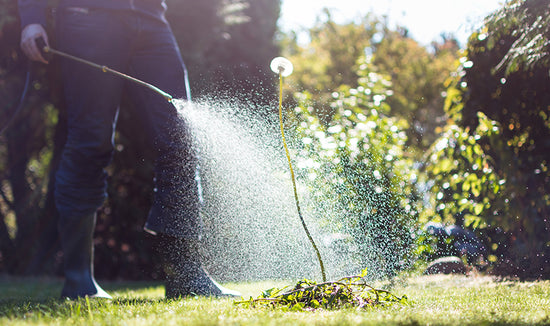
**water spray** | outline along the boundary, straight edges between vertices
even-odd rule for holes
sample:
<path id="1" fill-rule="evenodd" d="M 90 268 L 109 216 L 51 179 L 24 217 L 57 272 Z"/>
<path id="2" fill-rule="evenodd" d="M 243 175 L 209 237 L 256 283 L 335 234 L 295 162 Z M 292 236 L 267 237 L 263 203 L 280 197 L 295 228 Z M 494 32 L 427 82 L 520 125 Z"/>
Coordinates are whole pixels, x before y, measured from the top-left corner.
<path id="1" fill-rule="evenodd" d="M 287 77 L 293 73 L 293 65 L 289 60 L 283 57 L 276 57 L 271 62 L 270 67 L 272 71 L 279 75 L 279 117 L 281 136 L 287 159 L 291 176 L 293 187 L 296 206 L 299 218 L 306 234 L 317 256 L 320 266 L 323 282 L 326 282 L 326 275 L 323 261 L 319 250 L 314 240 L 309 231 L 302 215 L 297 191 L 296 180 L 291 160 L 290 154 L 285 137 L 283 120 L 282 109 L 283 87 L 283 77 Z"/>

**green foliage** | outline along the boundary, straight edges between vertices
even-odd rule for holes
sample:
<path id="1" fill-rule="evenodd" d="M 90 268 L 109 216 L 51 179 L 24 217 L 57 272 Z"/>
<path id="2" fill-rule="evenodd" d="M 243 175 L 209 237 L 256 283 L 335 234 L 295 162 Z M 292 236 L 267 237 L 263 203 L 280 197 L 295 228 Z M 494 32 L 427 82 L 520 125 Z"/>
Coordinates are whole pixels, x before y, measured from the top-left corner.
<path id="1" fill-rule="evenodd" d="M 550 66 L 550 11 L 547 0 L 510 0 L 502 8 L 489 16 L 486 25 L 487 34 L 479 35 L 483 38 L 488 38 L 487 43 L 489 49 L 494 48 L 503 35 L 510 35 L 515 39 L 508 52 L 496 66 L 495 71 L 505 67 L 507 75 L 521 69 L 526 70 L 530 70 L 538 66 L 542 68 Z"/>
<path id="2" fill-rule="evenodd" d="M 59 116 L 55 106 L 56 100 L 55 76 L 48 69 L 35 64 L 29 77 L 29 91 L 21 109 L 15 117 L 11 126 L 4 134 L 0 135 L 0 196 L 0 251 L 2 255 L 0 262 L 0 269 L 11 272 L 22 273 L 33 273 L 37 270 L 34 262 L 42 258 L 33 259 L 34 251 L 44 248 L 39 242 L 39 231 L 47 229 L 53 217 L 52 209 L 54 203 L 46 196 L 51 170 L 55 160 L 52 148 L 57 135 L 55 127 Z M 28 71 L 31 67 L 19 49 L 19 20 L 17 14 L 17 0 L 1 1 L 0 18 L 0 119 L 2 126 L 13 117 L 20 101 L 20 97 L 27 79 Z"/>
<path id="3" fill-rule="evenodd" d="M 452 37 L 444 37 L 442 44 L 434 43 L 432 51 L 407 36 L 407 31 L 402 28 L 390 29 L 386 20 L 369 15 L 356 23 L 336 24 L 331 18 L 330 11 L 326 10 L 324 18 L 308 31 L 310 40 L 307 44 L 298 44 L 296 39 L 285 39 L 283 50 L 295 65 L 295 73 L 287 79 L 293 89 L 300 89 L 309 93 L 315 105 L 314 113 L 325 126 L 330 123 L 335 113 L 335 108 L 329 105 L 332 101 L 332 94 L 341 86 L 356 87 L 359 76 L 357 63 L 360 58 L 366 55 L 372 58 L 371 70 L 390 77 L 392 82 L 392 96 L 385 99 L 391 108 L 391 115 L 409 121 L 406 131 L 408 138 L 409 152 L 419 157 L 436 137 L 435 129 L 444 123 L 443 99 L 441 95 L 445 88 L 444 83 L 453 68 L 453 63 L 458 55 L 458 45 Z"/>
<path id="4" fill-rule="evenodd" d="M 375 18 L 368 16 L 358 23 L 351 23 L 340 25 L 333 21 L 330 13 L 327 9 L 324 13 L 325 17 L 324 21 L 320 21 L 309 32 L 310 43 L 304 45 L 298 44 L 296 40 L 290 41 L 283 51 L 294 64 L 294 74 L 288 77 L 288 83 L 292 88 L 307 91 L 316 105 L 314 114 L 324 123 L 329 123 L 335 113 L 334 109 L 328 105 L 332 100 L 332 92 L 336 91 L 340 85 L 355 86 L 358 76 L 356 66 L 357 60 L 365 54 L 365 49 L 370 48 L 373 35 L 377 33 L 379 21 Z"/>
<path id="5" fill-rule="evenodd" d="M 439 140 L 431 147 L 429 172 L 434 183 L 434 204 L 441 218 L 449 220 L 465 218 L 466 226 L 482 228 L 486 234 L 500 233 L 499 239 L 502 243 L 490 242 L 489 246 L 501 263 L 506 262 L 508 270 L 503 272 L 532 277 L 549 277 L 550 273 L 548 258 L 550 254 L 550 225 L 547 220 L 550 213 L 550 176 L 548 154 L 550 150 L 550 129 L 548 105 L 550 101 L 550 89 L 549 62 L 546 58 L 547 47 L 540 48 L 537 42 L 529 42 L 529 47 L 518 53 L 518 47 L 524 40 L 532 37 L 533 28 L 544 34 L 548 27 L 533 23 L 533 10 L 538 8 L 537 14 L 544 20 L 550 13 L 548 6 L 535 1 L 511 1 L 495 14 L 488 17 L 483 31 L 472 35 L 468 45 L 467 57 L 463 58 L 457 75 L 447 93 L 446 110 L 452 119 Z M 500 68 L 504 63 L 509 66 L 505 72 Z"/>
<path id="6" fill-rule="evenodd" d="M 408 304 L 407 296 L 399 297 L 386 290 L 376 289 L 367 283 L 364 278 L 366 275 L 366 269 L 361 275 L 348 277 L 343 278 L 334 282 L 328 282 L 318 283 L 314 281 L 305 279 L 299 281 L 292 289 L 285 291 L 286 288 L 281 289 L 277 288 L 272 288 L 265 291 L 256 299 L 251 298 L 248 300 L 236 301 L 235 304 L 245 307 L 261 307 L 280 308 L 291 311 L 314 311 L 320 309 L 330 310 L 346 308 L 359 308 L 363 309 L 381 306 L 387 306 L 395 303 Z"/>
<path id="7" fill-rule="evenodd" d="M 445 89 L 444 83 L 450 75 L 458 55 L 458 43 L 452 38 L 445 38 L 441 44 L 434 43 L 432 52 L 405 35 L 403 31 L 392 31 L 385 28 L 382 40 L 376 46 L 373 56 L 373 65 L 382 73 L 391 76 L 393 95 L 386 100 L 391 108 L 391 115 L 400 117 L 408 121 L 409 125 L 407 129 L 408 143 L 411 147 L 410 151 L 417 151 L 416 156 L 421 157 L 423 153 L 436 139 L 436 130 L 444 124 L 446 117 L 443 108 L 444 99 L 442 94 Z"/>
<path id="8" fill-rule="evenodd" d="M 331 105 L 335 112 L 333 121 L 326 127 L 317 119 L 306 93 L 297 94 L 300 103 L 295 109 L 295 113 L 301 122 L 298 131 L 302 149 L 298 156 L 298 168 L 302 177 L 310 185 L 310 192 L 316 207 L 311 208 L 316 216 L 339 227 L 335 231 L 350 233 L 360 247 L 359 259 L 377 276 L 391 276 L 397 269 L 402 268 L 411 248 L 410 228 L 417 215 L 413 184 L 416 175 L 411 171 L 412 161 L 405 156 L 406 135 L 403 131 L 407 125 L 404 120 L 387 116 L 389 109 L 385 101 L 391 93 L 390 84 L 387 78 L 372 71 L 370 63 L 364 58 L 359 64 L 357 89 L 342 85 L 333 95 L 334 99 Z"/>
<path id="9" fill-rule="evenodd" d="M 498 177 L 494 170 L 494 161 L 491 156 L 486 154 L 481 143 L 488 140 L 498 143 L 500 134 L 500 126 L 494 121 L 489 120 L 483 113 L 479 112 L 479 127 L 472 132 L 457 125 L 451 124 L 447 126 L 436 143 L 430 148 L 427 169 L 429 180 L 433 182 L 432 193 L 436 195 L 432 200 L 432 204 L 435 208 L 438 215 L 445 221 L 454 222 L 455 217 L 459 214 L 465 218 L 465 225 L 476 228 L 481 226 L 485 227 L 489 224 L 500 225 L 500 216 L 491 214 L 498 208 L 494 205 L 500 196 L 500 191 L 505 185 L 505 180 Z"/>
<path id="10" fill-rule="evenodd" d="M 5 27 L 10 25 L 16 23 L 18 20 L 14 14 L 13 14 L 15 10 L 16 5 L 16 1 L 8 0 L 0 0 L 0 38 L 2 37 L 4 33 L 3 32 Z"/>

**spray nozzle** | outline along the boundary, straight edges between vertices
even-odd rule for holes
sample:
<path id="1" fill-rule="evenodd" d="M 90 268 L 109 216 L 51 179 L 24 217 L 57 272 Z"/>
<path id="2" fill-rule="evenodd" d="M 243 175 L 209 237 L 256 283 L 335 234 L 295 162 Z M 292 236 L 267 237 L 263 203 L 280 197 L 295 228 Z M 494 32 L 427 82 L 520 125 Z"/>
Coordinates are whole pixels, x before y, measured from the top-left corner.
<path id="1" fill-rule="evenodd" d="M 270 67 L 273 72 L 277 74 L 279 74 L 284 77 L 286 77 L 292 74 L 293 70 L 293 66 L 291 62 L 287 59 L 283 57 L 275 57 L 271 62 Z"/>
<path id="2" fill-rule="evenodd" d="M 43 37 L 40 37 L 35 40 L 35 41 L 38 48 L 42 55 L 46 60 L 50 60 L 52 57 L 52 53 L 50 52 L 50 48 L 46 43 Z"/>

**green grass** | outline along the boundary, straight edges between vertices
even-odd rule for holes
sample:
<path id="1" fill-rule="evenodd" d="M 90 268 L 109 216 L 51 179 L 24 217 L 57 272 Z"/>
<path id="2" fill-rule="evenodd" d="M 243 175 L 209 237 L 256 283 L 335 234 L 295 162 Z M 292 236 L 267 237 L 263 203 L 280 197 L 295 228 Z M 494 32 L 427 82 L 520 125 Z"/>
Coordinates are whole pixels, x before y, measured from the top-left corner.
<path id="1" fill-rule="evenodd" d="M 57 299 L 61 284 L 60 280 L 0 278 L 0 325 L 195 325 L 550 325 L 550 281 L 528 282 L 498 281 L 486 276 L 422 276 L 408 279 L 406 283 L 392 288 L 395 294 L 408 296 L 410 304 L 358 311 L 353 309 L 331 311 L 293 312 L 276 309 L 265 309 L 243 308 L 234 305 L 231 299 L 190 298 L 182 300 L 164 300 L 162 285 L 151 283 L 134 283 L 122 282 L 101 284 L 115 297 L 112 301 L 102 300 L 91 300 L 65 301 Z M 232 284 L 227 285 L 241 291 L 244 295 L 257 297 L 261 291 L 272 287 L 285 285 L 293 282 L 257 282 Z"/>

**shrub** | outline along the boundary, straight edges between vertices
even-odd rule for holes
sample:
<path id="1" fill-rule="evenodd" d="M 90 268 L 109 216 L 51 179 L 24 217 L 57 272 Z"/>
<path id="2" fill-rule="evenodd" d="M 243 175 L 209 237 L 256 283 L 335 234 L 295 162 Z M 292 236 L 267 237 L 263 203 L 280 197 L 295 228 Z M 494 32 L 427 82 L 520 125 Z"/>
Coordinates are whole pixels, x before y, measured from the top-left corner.
<path id="1" fill-rule="evenodd" d="M 403 130 L 408 126 L 404 120 L 387 116 L 389 109 L 385 99 L 392 94 L 388 78 L 374 72 L 367 58 L 362 58 L 358 69 L 358 87 L 341 86 L 338 92 L 334 92 L 332 106 L 336 113 L 330 124 L 325 127 L 313 114 L 314 110 L 306 93 L 296 94 L 299 104 L 294 110 L 299 120 L 298 133 L 301 142 L 298 167 L 301 177 L 308 183 L 314 205 L 310 208 L 315 215 L 321 217 L 333 232 L 342 232 L 350 235 L 359 249 L 357 253 L 358 263 L 368 267 L 370 275 L 391 276 L 398 270 L 408 265 L 413 241 L 411 230 L 417 216 L 416 198 L 413 185 L 416 175 L 411 168 L 413 164 L 407 157 L 404 148 L 407 136 Z"/>

